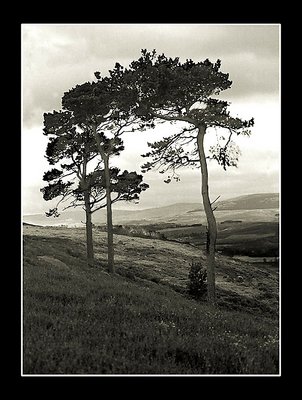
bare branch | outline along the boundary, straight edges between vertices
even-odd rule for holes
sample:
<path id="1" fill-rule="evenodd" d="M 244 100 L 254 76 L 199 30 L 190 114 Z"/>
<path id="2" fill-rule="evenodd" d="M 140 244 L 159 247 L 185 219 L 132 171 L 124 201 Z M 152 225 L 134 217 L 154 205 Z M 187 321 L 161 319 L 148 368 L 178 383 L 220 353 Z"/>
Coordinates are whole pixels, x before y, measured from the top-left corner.
<path id="1" fill-rule="evenodd" d="M 95 211 L 99 211 L 98 210 L 107 206 L 107 203 L 104 204 L 99 206 L 90 212 L 94 213 Z"/>
<path id="2" fill-rule="evenodd" d="M 85 204 L 83 203 L 77 203 L 77 204 L 73 202 L 71 204 L 63 208 L 62 211 L 64 211 L 70 208 L 74 208 L 78 207 L 83 206 L 83 210 L 85 210 Z"/>
<path id="3" fill-rule="evenodd" d="M 75 174 L 76 172 L 77 171 L 72 171 L 72 172 L 64 174 L 61 176 L 62 179 Z"/>
<path id="4" fill-rule="evenodd" d="M 229 144 L 231 140 L 232 134 L 233 136 L 233 132 L 229 127 L 230 134 L 228 139 L 224 147 L 225 151 L 226 149 Z"/>
<path id="5" fill-rule="evenodd" d="M 210 203 L 211 205 L 215 203 L 221 196 L 220 194 L 214 201 Z"/>
<path id="6" fill-rule="evenodd" d="M 106 199 L 106 195 L 102 196 L 104 197 L 98 198 L 94 196 L 93 195 L 94 199 L 91 203 L 91 207 L 93 207 L 97 204 Z"/>
<path id="7" fill-rule="evenodd" d="M 118 201 L 121 196 L 120 192 L 115 199 L 111 200 L 111 202 L 112 204 Z"/>

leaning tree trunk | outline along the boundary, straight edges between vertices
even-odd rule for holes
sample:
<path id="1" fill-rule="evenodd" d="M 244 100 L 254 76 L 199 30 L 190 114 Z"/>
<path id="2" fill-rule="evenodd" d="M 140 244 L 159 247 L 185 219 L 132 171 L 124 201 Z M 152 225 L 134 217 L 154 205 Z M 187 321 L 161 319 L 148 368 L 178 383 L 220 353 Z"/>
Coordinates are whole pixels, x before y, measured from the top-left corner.
<path id="1" fill-rule="evenodd" d="M 210 200 L 209 196 L 208 183 L 208 172 L 205 154 L 204 149 L 204 138 L 206 131 L 206 126 L 201 126 L 198 131 L 197 142 L 200 161 L 201 169 L 202 181 L 202 185 L 201 187 L 203 203 L 208 225 L 208 232 L 209 238 L 207 258 L 207 290 L 208 300 L 210 304 L 214 305 L 216 301 L 215 284 L 215 249 L 217 234 L 217 229 L 216 220 L 212 209 Z"/>
<path id="2" fill-rule="evenodd" d="M 109 160 L 109 156 L 105 154 L 104 159 L 104 170 L 105 176 L 106 194 L 107 208 L 106 206 L 107 212 L 107 229 L 108 251 L 108 271 L 115 274 L 114 257 L 113 232 L 112 213 L 111 190 L 110 185 L 110 177 Z"/>
<path id="3" fill-rule="evenodd" d="M 94 264 L 94 255 L 93 242 L 92 223 L 90 202 L 89 193 L 90 192 L 86 191 L 84 193 L 85 208 L 86 218 L 86 240 L 87 258 L 87 262 L 90 267 Z"/>

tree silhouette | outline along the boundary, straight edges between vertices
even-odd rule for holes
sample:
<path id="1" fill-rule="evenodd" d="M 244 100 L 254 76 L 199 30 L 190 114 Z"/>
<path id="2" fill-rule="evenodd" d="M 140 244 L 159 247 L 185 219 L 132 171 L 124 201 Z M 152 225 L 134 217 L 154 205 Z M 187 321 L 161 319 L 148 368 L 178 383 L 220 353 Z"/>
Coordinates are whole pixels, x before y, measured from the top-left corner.
<path id="1" fill-rule="evenodd" d="M 54 168 L 44 174 L 43 180 L 48 182 L 48 185 L 41 189 L 44 200 L 52 200 L 59 197 L 58 204 L 45 215 L 57 217 L 60 215 L 58 210 L 60 203 L 67 203 L 63 210 L 73 207 L 81 207 L 85 210 L 86 218 L 86 236 L 87 260 L 89 265 L 93 265 L 94 261 L 92 226 L 92 214 L 99 209 L 106 207 L 106 195 L 105 172 L 100 161 L 93 167 L 92 171 L 88 173 L 88 164 L 97 157 L 98 153 L 94 139 L 88 131 L 82 130 L 83 126 L 74 125 L 74 120 L 70 112 L 64 112 L 44 113 L 44 135 L 51 135 L 46 151 L 46 157 L 50 165 L 54 165 L 62 161 L 69 161 L 69 163 L 61 163 L 59 168 Z M 134 172 L 125 171 L 121 173 L 118 168 L 110 168 L 110 193 L 115 193 L 112 203 L 119 201 L 138 201 L 140 192 L 147 189 L 148 185 L 142 183 L 142 176 Z M 120 138 L 111 151 L 119 153 L 123 148 Z"/>
<path id="2" fill-rule="evenodd" d="M 223 144 L 218 144 L 210 149 L 212 159 L 216 160 L 225 170 L 229 166 L 237 166 L 238 156 L 238 149 L 232 139 L 233 134 L 250 135 L 249 128 L 253 126 L 253 119 L 246 121 L 230 115 L 228 109 L 229 103 L 214 98 L 222 91 L 230 88 L 232 83 L 229 79 L 229 75 L 220 71 L 221 62 L 212 63 L 208 60 L 197 62 L 190 60 L 181 63 L 178 58 L 167 58 L 164 54 L 157 55 L 155 49 L 152 53 L 142 49 L 142 56 L 137 60 L 133 61 L 123 73 L 123 83 L 127 88 L 131 87 L 133 92 L 132 97 L 136 106 L 133 110 L 142 120 L 149 123 L 168 121 L 172 123 L 178 122 L 181 127 L 178 132 L 174 133 L 160 141 L 148 144 L 152 150 L 143 156 L 150 157 L 151 161 L 146 162 L 143 168 L 144 172 L 156 167 L 162 173 L 172 170 L 172 175 L 165 180 L 168 184 L 173 178 L 179 180 L 176 170 L 182 167 L 191 166 L 201 168 L 201 185 L 202 199 L 207 220 L 209 236 L 209 250 L 207 256 L 207 281 L 208 301 L 214 305 L 216 300 L 215 289 L 215 247 L 217 235 L 216 221 L 209 196 L 207 159 L 204 146 L 204 138 L 210 127 L 221 128 L 227 137 Z"/>
<path id="3" fill-rule="evenodd" d="M 117 63 L 114 69 L 109 72 L 109 76 L 102 78 L 99 72 L 94 73 L 98 81 L 94 82 L 87 82 L 77 86 L 65 93 L 62 99 L 62 105 L 64 110 L 71 112 L 76 121 L 83 126 L 91 134 L 95 141 L 96 147 L 101 157 L 104 167 L 105 188 L 106 194 L 107 226 L 108 254 L 108 268 L 110 272 L 115 272 L 114 261 L 113 230 L 111 189 L 110 185 L 111 179 L 110 161 L 113 156 L 117 156 L 123 148 L 120 137 L 123 133 L 140 129 L 144 129 L 145 125 L 152 126 L 153 124 L 138 122 L 140 119 L 133 111 L 134 105 L 134 94 L 131 88 L 124 86 L 119 88 L 119 81 L 123 73 L 122 67 Z"/>
<path id="4" fill-rule="evenodd" d="M 53 113 L 44 113 L 44 135 L 50 136 L 46 151 L 46 158 L 50 165 L 57 165 L 57 167 L 45 173 L 42 179 L 49 184 L 41 189 L 44 200 L 48 201 L 59 197 L 60 198 L 55 207 L 49 210 L 45 215 L 49 216 L 59 217 L 59 206 L 61 203 L 66 204 L 63 210 L 73 207 L 82 207 L 85 211 L 87 261 L 89 265 L 93 264 L 94 258 L 91 214 L 101 207 L 97 206 L 104 198 L 104 191 L 95 185 L 95 176 L 100 166 L 98 162 L 91 173 L 88 172 L 88 166 L 92 160 L 94 160 L 98 154 L 95 148 L 94 141 L 90 134 L 81 127 L 76 124 L 70 112 L 58 112 L 54 111 Z"/>

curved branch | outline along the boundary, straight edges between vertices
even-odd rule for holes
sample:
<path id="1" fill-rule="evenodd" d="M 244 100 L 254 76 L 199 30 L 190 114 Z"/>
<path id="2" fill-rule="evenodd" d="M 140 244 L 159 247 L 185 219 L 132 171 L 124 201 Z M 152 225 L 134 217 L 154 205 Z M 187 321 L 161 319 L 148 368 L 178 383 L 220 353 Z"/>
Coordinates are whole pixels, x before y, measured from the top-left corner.
<path id="1" fill-rule="evenodd" d="M 103 204 L 99 206 L 93 210 L 91 210 L 91 213 L 94 213 L 96 211 L 101 210 L 99 209 L 104 208 L 108 205 L 107 204 L 106 202 L 105 204 Z"/>

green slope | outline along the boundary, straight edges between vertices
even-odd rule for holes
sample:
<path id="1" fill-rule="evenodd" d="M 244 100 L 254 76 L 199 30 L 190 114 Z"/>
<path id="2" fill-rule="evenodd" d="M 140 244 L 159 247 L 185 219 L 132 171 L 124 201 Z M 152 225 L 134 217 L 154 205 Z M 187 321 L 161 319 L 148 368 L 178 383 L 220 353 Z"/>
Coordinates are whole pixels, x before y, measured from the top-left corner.
<path id="1" fill-rule="evenodd" d="M 106 273 L 105 268 L 87 268 L 85 261 L 85 248 L 82 242 L 83 231 L 77 230 L 60 230 L 28 227 L 24 233 L 24 295 L 23 310 L 24 374 L 31 374 L 274 374 L 278 373 L 278 319 L 258 312 L 251 314 L 251 309 L 245 311 L 228 311 L 221 306 L 214 310 L 205 304 L 197 302 L 174 290 L 165 267 L 174 252 L 176 261 L 181 255 L 181 245 L 167 244 L 168 248 L 158 247 L 158 263 L 162 263 L 162 275 L 158 267 L 157 273 L 163 280 L 156 283 L 146 271 L 140 275 L 139 267 L 144 239 L 131 238 L 133 256 L 128 253 L 127 263 L 117 251 L 117 261 L 119 274 L 112 276 Z M 96 249 L 101 254 L 100 263 L 104 256 L 104 236 L 96 237 Z M 190 253 L 189 247 L 183 246 L 183 253 L 187 257 Z M 152 260 L 156 259 L 156 246 L 154 246 Z M 136 265 L 134 272 L 125 265 Z"/>

